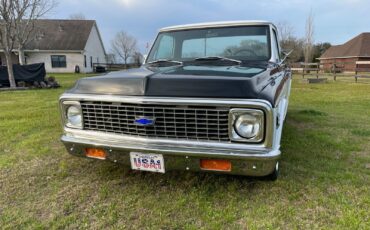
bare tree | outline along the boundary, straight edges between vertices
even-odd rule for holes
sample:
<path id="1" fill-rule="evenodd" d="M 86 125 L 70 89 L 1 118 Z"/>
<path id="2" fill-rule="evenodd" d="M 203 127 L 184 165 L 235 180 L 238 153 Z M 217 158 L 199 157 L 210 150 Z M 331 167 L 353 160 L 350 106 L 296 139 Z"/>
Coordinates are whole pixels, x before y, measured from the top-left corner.
<path id="1" fill-rule="evenodd" d="M 116 62 L 116 55 L 113 53 L 108 53 L 106 56 L 106 62 L 110 64 L 115 64 Z"/>
<path id="2" fill-rule="evenodd" d="M 84 14 L 80 12 L 78 13 L 70 14 L 69 17 L 69 19 L 78 20 L 86 20 L 86 18 Z"/>
<path id="3" fill-rule="evenodd" d="M 282 21 L 277 23 L 277 27 L 279 32 L 279 37 L 280 43 L 282 50 L 288 51 L 292 51 L 292 52 L 289 56 L 289 57 L 286 61 L 287 63 L 291 63 L 300 62 L 304 61 L 303 47 L 304 41 L 303 39 L 298 39 L 294 34 L 294 29 L 292 25 L 285 21 Z"/>
<path id="4" fill-rule="evenodd" d="M 54 0 L 0 0 L 0 45 L 1 45 L 5 55 L 7 64 L 10 87 L 16 87 L 14 76 L 13 67 L 12 53 L 16 47 L 19 53 L 19 58 L 20 64 L 24 64 L 24 54 L 23 50 L 26 43 L 30 40 L 35 29 L 35 20 L 41 17 L 51 10 L 56 4 Z"/>
<path id="5" fill-rule="evenodd" d="M 308 63 L 312 61 L 313 55 L 314 37 L 314 17 L 312 11 L 313 10 L 311 10 L 306 20 L 305 34 L 304 43 L 304 52 L 305 62 Z"/>
<path id="6" fill-rule="evenodd" d="M 135 51 L 132 57 L 134 62 L 137 66 L 141 66 L 141 65 L 143 62 L 144 58 L 142 54 L 140 52 L 136 51 L 136 53 Z"/>
<path id="7" fill-rule="evenodd" d="M 13 63 L 11 57 L 12 52 L 14 47 L 16 38 L 15 29 L 15 25 L 14 4 L 12 0 L 0 0 L 0 15 L 1 19 L 0 24 L 1 22 L 0 33 L 0 42 L 5 56 L 8 69 L 8 74 L 10 85 L 10 87 L 15 88 L 16 86 L 13 70 Z"/>
<path id="8" fill-rule="evenodd" d="M 56 0 L 13 0 L 15 3 L 15 10 L 17 15 L 17 19 L 15 24 L 16 28 L 16 40 L 18 47 L 18 51 L 19 63 L 23 66 L 25 63 L 24 48 L 27 43 L 32 40 L 37 36 L 37 29 L 35 26 L 36 20 L 40 18 L 46 14 L 56 6 Z"/>
<path id="9" fill-rule="evenodd" d="M 282 21 L 277 23 L 277 27 L 279 32 L 279 40 L 282 42 L 287 41 L 294 37 L 294 29 L 289 23 L 285 21 Z"/>
<path id="10" fill-rule="evenodd" d="M 127 64 L 128 59 L 133 56 L 137 49 L 137 42 L 136 38 L 123 31 L 121 31 L 116 34 L 114 38 L 111 42 L 112 51 L 116 54 L 121 58 L 122 58 L 125 64 Z"/>
<path id="11" fill-rule="evenodd" d="M 289 63 L 303 62 L 304 60 L 304 52 L 303 54 L 304 41 L 303 39 L 299 39 L 293 36 L 288 39 L 281 42 L 281 46 L 283 50 L 288 51 L 294 50 L 292 52 L 289 56 L 286 62 Z"/>

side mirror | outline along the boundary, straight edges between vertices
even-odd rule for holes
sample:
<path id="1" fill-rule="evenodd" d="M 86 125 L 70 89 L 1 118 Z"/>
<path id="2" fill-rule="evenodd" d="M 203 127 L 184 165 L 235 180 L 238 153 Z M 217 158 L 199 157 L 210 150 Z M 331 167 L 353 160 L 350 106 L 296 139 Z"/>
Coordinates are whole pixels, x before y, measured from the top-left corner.
<path id="1" fill-rule="evenodd" d="M 293 49 L 289 51 L 285 50 L 282 50 L 281 53 L 283 56 L 283 57 L 280 63 L 278 64 L 282 64 L 288 57 L 293 51 Z"/>

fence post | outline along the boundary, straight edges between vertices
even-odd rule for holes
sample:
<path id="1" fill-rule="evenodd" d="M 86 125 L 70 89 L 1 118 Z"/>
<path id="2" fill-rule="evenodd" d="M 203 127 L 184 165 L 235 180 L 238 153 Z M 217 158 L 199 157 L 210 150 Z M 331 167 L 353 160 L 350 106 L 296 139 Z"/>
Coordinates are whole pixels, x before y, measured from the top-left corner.
<path id="1" fill-rule="evenodd" d="M 357 83 L 358 78 L 357 80 L 358 69 L 358 65 L 356 61 L 355 64 L 355 82 Z"/>
<path id="2" fill-rule="evenodd" d="M 304 80 L 305 70 L 305 65 L 301 63 L 302 71 L 302 77 Z"/>
<path id="3" fill-rule="evenodd" d="M 320 67 L 318 63 L 316 66 L 316 74 L 317 80 L 319 77 L 319 69 Z"/>
<path id="4" fill-rule="evenodd" d="M 333 67 L 334 75 L 334 79 L 336 82 L 336 60 L 334 59 Z"/>

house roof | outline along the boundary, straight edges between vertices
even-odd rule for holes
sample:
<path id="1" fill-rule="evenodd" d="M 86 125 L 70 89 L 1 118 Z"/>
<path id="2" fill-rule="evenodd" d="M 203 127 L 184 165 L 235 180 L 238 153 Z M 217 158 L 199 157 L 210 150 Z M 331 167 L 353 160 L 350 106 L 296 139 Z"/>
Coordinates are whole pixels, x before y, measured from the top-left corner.
<path id="1" fill-rule="evenodd" d="M 330 47 L 319 59 L 342 58 L 351 57 L 370 57 L 370 32 L 365 32 L 367 33 L 362 33 L 345 43 L 341 45 L 334 46 Z"/>
<path id="2" fill-rule="evenodd" d="M 70 20 L 48 19 L 42 19 L 40 20 L 36 20 L 35 27 L 36 34 L 35 38 L 26 44 L 25 50 L 54 50 L 79 51 L 84 50 L 91 31 L 95 24 L 95 20 Z"/>

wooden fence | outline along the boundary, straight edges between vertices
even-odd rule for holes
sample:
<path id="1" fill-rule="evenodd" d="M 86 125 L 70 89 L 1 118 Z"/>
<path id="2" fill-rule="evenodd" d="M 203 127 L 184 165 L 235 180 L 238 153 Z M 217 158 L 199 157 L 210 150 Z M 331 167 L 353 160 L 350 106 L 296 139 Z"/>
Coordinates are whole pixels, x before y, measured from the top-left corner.
<path id="1" fill-rule="evenodd" d="M 319 77 L 323 77 L 332 76 L 335 81 L 340 77 L 351 77 L 357 82 L 361 78 L 370 78 L 370 61 L 358 61 L 354 62 L 336 62 L 314 63 L 294 63 L 290 65 L 291 69 L 294 73 L 299 74 L 304 78 L 307 76 L 314 76 L 318 79 Z"/>
<path id="2" fill-rule="evenodd" d="M 122 70 L 139 67 L 139 65 L 135 64 L 120 64 L 114 63 L 93 63 L 93 71 L 96 72 L 116 71 Z"/>
<path id="3" fill-rule="evenodd" d="M 355 76 L 355 80 L 357 83 L 358 79 L 359 78 L 370 78 L 370 75 L 368 75 L 370 72 L 370 61 L 357 61 L 356 63 Z"/>

